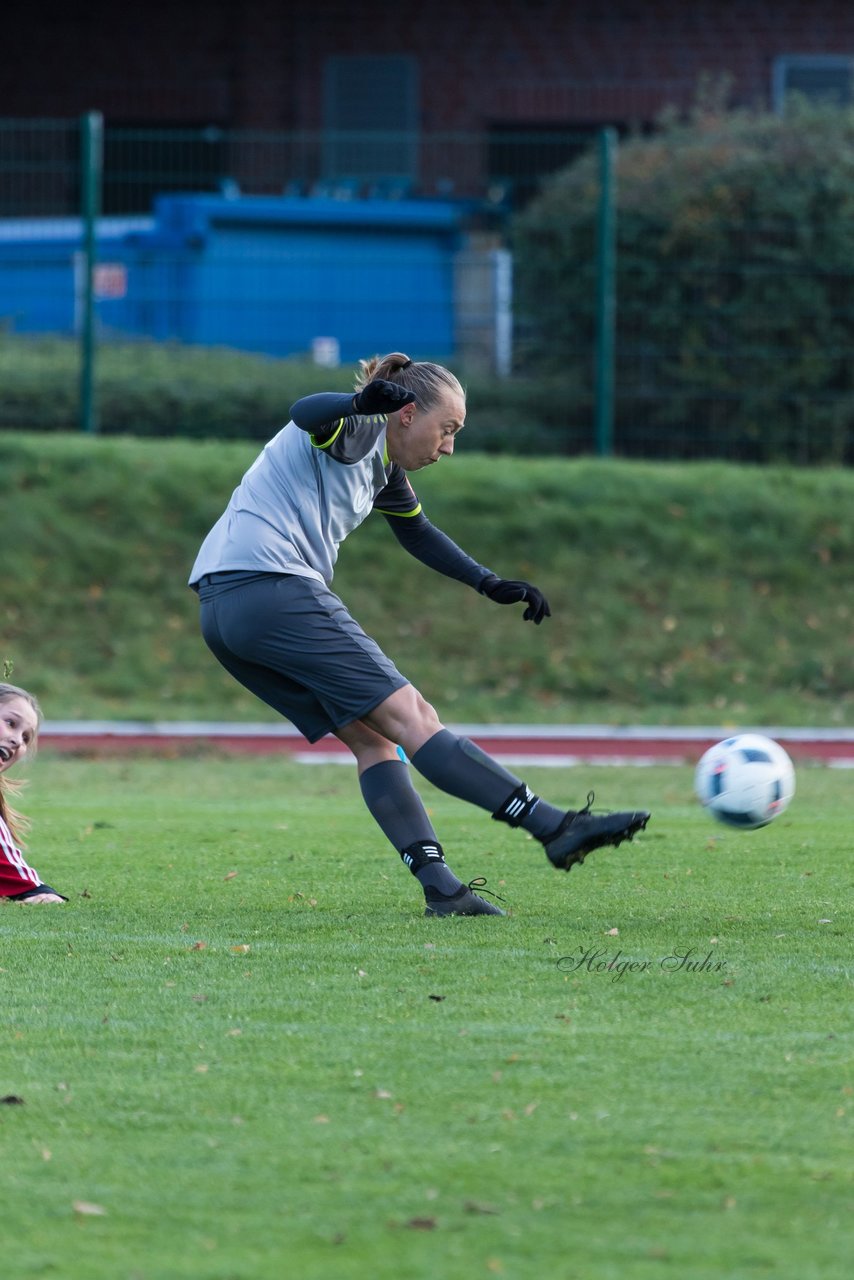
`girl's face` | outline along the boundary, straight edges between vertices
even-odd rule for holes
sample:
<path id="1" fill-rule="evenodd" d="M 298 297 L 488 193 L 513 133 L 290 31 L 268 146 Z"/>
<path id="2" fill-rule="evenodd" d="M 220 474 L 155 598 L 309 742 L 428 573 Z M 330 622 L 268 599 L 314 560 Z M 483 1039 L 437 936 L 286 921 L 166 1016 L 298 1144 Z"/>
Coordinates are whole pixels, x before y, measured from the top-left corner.
<path id="1" fill-rule="evenodd" d="M 453 455 L 455 437 L 464 425 L 466 407 L 464 399 L 450 391 L 431 409 L 422 409 L 414 404 L 407 405 L 396 413 L 389 415 L 387 434 L 388 457 L 407 471 L 415 471 L 438 461 L 440 457 Z"/>
<path id="2" fill-rule="evenodd" d="M 38 729 L 38 718 L 32 705 L 18 694 L 0 701 L 0 775 L 17 762 L 24 758 L 30 745 L 34 742 Z"/>

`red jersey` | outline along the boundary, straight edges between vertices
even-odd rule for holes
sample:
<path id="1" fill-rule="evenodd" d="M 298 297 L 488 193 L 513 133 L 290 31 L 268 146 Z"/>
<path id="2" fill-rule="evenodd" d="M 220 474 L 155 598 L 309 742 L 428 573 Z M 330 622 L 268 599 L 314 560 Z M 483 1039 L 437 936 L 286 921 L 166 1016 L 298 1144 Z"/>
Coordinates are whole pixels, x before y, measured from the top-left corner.
<path id="1" fill-rule="evenodd" d="M 14 840 L 6 822 L 0 816 L 0 896 L 13 896 L 37 887 L 41 882 L 37 872 L 28 865 Z"/>

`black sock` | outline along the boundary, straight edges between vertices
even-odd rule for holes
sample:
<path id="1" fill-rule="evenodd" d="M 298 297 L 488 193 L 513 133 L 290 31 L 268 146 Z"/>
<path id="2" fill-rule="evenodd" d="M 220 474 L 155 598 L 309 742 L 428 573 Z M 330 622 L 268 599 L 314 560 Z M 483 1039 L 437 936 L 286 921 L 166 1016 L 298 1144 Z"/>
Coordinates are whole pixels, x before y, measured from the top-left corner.
<path id="1" fill-rule="evenodd" d="M 403 860 L 425 889 L 434 888 L 447 896 L 453 893 L 463 884 L 445 863 L 443 853 L 421 799 L 412 785 L 408 767 L 402 761 L 384 761 L 368 768 L 360 777 L 360 786 L 367 807 L 390 842 L 400 853 Z"/>
<path id="2" fill-rule="evenodd" d="M 521 783 L 492 815 L 495 820 L 504 822 L 513 827 L 521 827 L 541 841 L 545 841 L 556 832 L 567 812 L 556 808 L 534 794 L 526 784 Z"/>
<path id="3" fill-rule="evenodd" d="M 392 845 L 399 851 L 418 841 L 437 842 L 436 835 L 420 797 L 412 785 L 408 767 L 401 760 L 381 762 L 366 769 L 359 778 L 363 798 L 371 814 Z"/>
<path id="4" fill-rule="evenodd" d="M 401 851 L 402 859 L 419 881 L 425 891 L 433 888 L 448 897 L 462 887 L 462 883 L 445 863 L 442 848 L 436 841 L 430 842 L 416 842 Z"/>
<path id="5" fill-rule="evenodd" d="M 555 807 L 532 793 L 527 786 L 467 738 L 459 736 L 443 728 L 427 741 L 412 757 L 412 763 L 427 780 L 440 789 L 487 810 L 496 819 L 519 825 L 541 840 L 551 835 L 561 823 L 566 811 Z"/>

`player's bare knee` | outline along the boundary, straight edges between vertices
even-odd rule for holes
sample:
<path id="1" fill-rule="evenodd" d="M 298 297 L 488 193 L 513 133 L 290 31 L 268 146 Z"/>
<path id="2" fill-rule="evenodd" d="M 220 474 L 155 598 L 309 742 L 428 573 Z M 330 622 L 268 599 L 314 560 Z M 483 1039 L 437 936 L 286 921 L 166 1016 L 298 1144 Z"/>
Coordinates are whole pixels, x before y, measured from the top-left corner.
<path id="1" fill-rule="evenodd" d="M 435 710 L 412 685 L 407 685 L 398 690 L 364 719 L 372 727 L 394 742 L 401 745 L 409 752 L 416 749 L 442 727 Z"/>
<path id="2" fill-rule="evenodd" d="M 435 709 L 418 691 L 414 690 L 416 702 L 416 717 L 422 732 L 431 735 L 441 730 L 442 724 Z"/>

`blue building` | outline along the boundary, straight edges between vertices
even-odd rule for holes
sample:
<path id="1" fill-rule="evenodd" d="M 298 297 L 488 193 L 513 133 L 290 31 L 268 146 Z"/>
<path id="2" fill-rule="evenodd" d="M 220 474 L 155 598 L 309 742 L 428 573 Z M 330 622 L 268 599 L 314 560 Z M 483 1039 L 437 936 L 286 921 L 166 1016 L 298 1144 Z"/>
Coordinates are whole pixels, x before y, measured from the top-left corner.
<path id="1" fill-rule="evenodd" d="M 423 358 L 447 359 L 458 351 L 456 284 L 463 241 L 461 206 L 448 201 L 171 195 L 157 198 L 152 217 L 98 220 L 96 284 L 98 334 L 103 338 L 142 338 L 231 347 L 280 357 L 324 348 L 349 363 L 370 350 L 412 349 Z M 79 313 L 81 228 L 80 219 L 0 221 L 0 320 L 11 333 L 74 334 Z"/>

